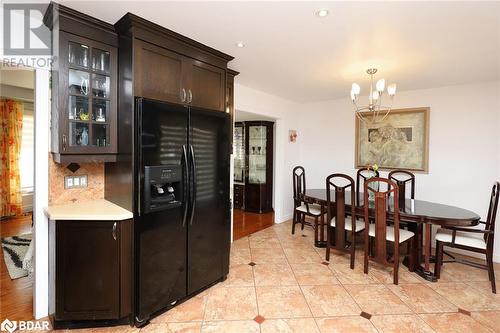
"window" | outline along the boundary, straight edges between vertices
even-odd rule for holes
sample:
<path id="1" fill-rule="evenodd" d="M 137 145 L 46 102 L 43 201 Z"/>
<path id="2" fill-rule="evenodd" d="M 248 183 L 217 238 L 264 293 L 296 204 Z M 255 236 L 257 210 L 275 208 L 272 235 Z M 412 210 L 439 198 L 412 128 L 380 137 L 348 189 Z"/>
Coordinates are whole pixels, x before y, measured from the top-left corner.
<path id="1" fill-rule="evenodd" d="M 24 105 L 23 121 L 22 136 L 21 151 L 19 163 L 20 169 L 21 186 L 23 194 L 33 192 L 34 182 L 34 112 L 33 103 L 29 102 L 25 102 Z"/>

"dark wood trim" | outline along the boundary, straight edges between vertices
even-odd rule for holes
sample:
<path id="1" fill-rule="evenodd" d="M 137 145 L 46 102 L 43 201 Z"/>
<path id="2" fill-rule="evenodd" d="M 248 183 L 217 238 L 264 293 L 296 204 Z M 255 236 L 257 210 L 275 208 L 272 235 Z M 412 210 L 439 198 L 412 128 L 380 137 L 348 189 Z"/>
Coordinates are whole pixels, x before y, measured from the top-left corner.
<path id="1" fill-rule="evenodd" d="M 66 154 L 52 153 L 53 159 L 56 163 L 80 163 L 103 162 L 116 162 L 118 157 L 114 154 L 93 154 L 89 155 L 83 154 Z"/>
<path id="2" fill-rule="evenodd" d="M 226 63 L 234 59 L 234 57 L 217 50 L 159 25 L 149 21 L 131 13 L 127 13 L 114 25 L 116 30 L 120 34 L 127 31 L 132 30 L 135 37 L 151 42 L 158 43 L 158 46 L 165 47 L 194 58 L 201 61 L 208 62 L 206 57 L 211 58 L 216 57 L 224 63 Z"/>

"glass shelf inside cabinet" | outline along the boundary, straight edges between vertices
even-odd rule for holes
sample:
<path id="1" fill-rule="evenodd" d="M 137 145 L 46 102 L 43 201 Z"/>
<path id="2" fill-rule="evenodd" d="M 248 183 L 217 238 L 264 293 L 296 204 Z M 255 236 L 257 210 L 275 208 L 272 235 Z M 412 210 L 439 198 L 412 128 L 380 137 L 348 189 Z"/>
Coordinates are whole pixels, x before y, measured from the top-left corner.
<path id="1" fill-rule="evenodd" d="M 69 144 L 72 146 L 85 146 L 89 145 L 89 124 L 87 123 L 70 121 L 69 126 L 69 130 L 70 134 L 69 138 L 70 140 Z"/>
<path id="2" fill-rule="evenodd" d="M 110 72 L 110 53 L 99 49 L 93 48 L 92 53 L 92 68 L 94 71 L 98 71 L 108 73 Z"/>
<path id="3" fill-rule="evenodd" d="M 68 60 L 70 65 L 86 68 L 88 68 L 89 64 L 89 47 L 85 45 L 73 42 L 69 42 L 68 49 Z"/>
<path id="4" fill-rule="evenodd" d="M 109 100 L 97 99 L 93 99 L 92 104 L 92 119 L 94 122 L 101 123 L 107 123 L 108 121 L 108 117 L 110 110 L 110 102 Z"/>
<path id="5" fill-rule="evenodd" d="M 69 90 L 70 94 L 80 95 L 84 96 L 88 96 L 89 92 L 90 85 L 89 78 L 89 73 L 79 70 L 69 69 Z"/>
<path id="6" fill-rule="evenodd" d="M 95 146 L 100 147 L 110 146 L 109 133 L 109 126 L 105 124 L 94 124 L 92 125 L 93 135 L 93 140 L 92 144 Z"/>
<path id="7" fill-rule="evenodd" d="M 110 96 L 110 77 L 108 76 L 93 74 L 92 85 L 93 98 L 94 97 L 109 98 Z"/>
<path id="8" fill-rule="evenodd" d="M 81 120 L 86 121 L 89 119 L 89 115 L 88 98 L 86 97 L 69 95 L 68 116 L 68 120 Z"/>
<path id="9" fill-rule="evenodd" d="M 266 174 L 267 164 L 266 155 L 266 144 L 267 146 L 266 137 L 266 126 L 249 126 L 249 152 L 248 150 L 249 158 L 248 162 L 249 164 L 249 183 L 254 184 L 266 184 Z"/>

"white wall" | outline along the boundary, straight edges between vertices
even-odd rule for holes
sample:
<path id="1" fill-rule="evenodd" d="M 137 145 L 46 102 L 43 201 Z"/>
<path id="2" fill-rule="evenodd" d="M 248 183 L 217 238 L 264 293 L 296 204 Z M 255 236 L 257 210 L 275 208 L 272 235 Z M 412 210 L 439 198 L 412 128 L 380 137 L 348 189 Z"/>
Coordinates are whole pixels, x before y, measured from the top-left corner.
<path id="1" fill-rule="evenodd" d="M 298 123 L 297 111 L 298 109 L 298 104 L 267 93 L 244 86 L 236 82 L 235 87 L 235 106 L 236 112 L 240 111 L 253 113 L 276 119 L 275 126 L 275 168 L 274 181 L 275 223 L 281 223 L 291 218 L 293 211 L 292 188 L 292 180 L 291 175 L 293 167 L 298 163 L 299 157 L 299 144 L 288 142 L 288 131 L 291 129 L 297 129 Z M 299 134 L 298 141 L 301 139 Z"/>
<path id="2" fill-rule="evenodd" d="M 488 207 L 489 195 L 493 181 L 500 179 L 500 81 L 413 91 L 399 92 L 395 99 L 395 108 L 430 107 L 429 174 L 416 174 L 416 198 L 459 206 L 476 212 L 485 218 Z M 323 188 L 326 176 L 334 171 L 354 175 L 355 117 L 351 101 L 347 99 L 304 104 L 300 116 L 300 161 L 306 169 L 308 188 L 316 187 Z M 496 261 L 500 261 L 500 237 L 496 237 L 495 247 Z"/>

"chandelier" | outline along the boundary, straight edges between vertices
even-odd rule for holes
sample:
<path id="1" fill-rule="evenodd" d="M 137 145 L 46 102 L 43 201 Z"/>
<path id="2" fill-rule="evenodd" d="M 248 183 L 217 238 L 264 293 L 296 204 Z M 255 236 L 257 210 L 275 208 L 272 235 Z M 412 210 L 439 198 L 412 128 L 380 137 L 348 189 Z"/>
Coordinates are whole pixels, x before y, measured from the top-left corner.
<path id="1" fill-rule="evenodd" d="M 375 123 L 382 122 L 389 114 L 391 110 L 394 96 L 396 92 L 396 84 L 393 83 L 387 86 L 387 91 L 390 101 L 390 106 L 382 105 L 382 99 L 385 88 L 385 79 L 381 79 L 377 81 L 374 89 L 374 74 L 377 73 L 377 68 L 370 68 L 366 71 L 370 76 L 369 104 L 366 106 L 358 106 L 357 102 L 361 89 L 357 83 L 353 83 L 350 94 L 351 99 L 355 107 L 356 115 L 361 121 Z"/>

